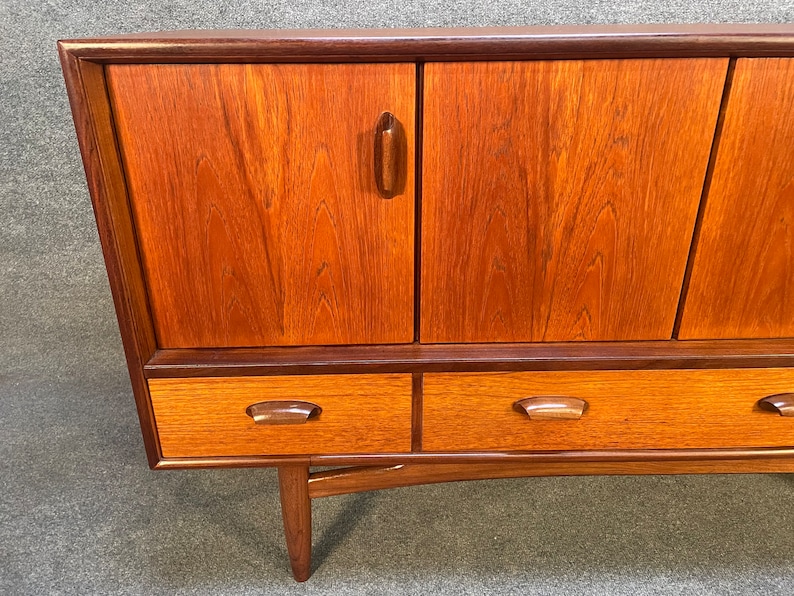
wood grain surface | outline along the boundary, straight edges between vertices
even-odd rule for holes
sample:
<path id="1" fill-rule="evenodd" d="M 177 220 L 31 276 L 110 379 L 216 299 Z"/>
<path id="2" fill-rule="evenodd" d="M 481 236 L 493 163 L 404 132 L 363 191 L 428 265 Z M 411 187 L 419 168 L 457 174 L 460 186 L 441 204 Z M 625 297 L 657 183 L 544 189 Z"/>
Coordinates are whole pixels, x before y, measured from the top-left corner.
<path id="1" fill-rule="evenodd" d="M 163 457 L 194 457 L 339 453 L 364 453 L 409 452 L 411 448 L 411 423 L 412 379 L 410 374 L 397 375 L 339 375 L 317 376 L 177 379 L 151 379 L 149 386 Z M 301 425 L 259 426 L 245 412 L 249 405 L 263 401 L 285 399 L 311 401 L 323 408 L 319 416 Z"/>
<path id="2" fill-rule="evenodd" d="M 794 445 L 794 420 L 759 410 L 757 401 L 767 396 L 792 390 L 794 386 L 794 369 L 715 370 L 492 373 L 476 374 L 427 374 L 424 379 L 423 446 L 424 451 L 641 449 L 735 448 L 744 447 L 781 447 Z M 589 408 L 580 420 L 531 420 L 511 409 L 514 401 L 534 395 L 565 395 L 587 400 Z"/>
<path id="3" fill-rule="evenodd" d="M 414 65 L 112 65 L 106 69 L 160 348 L 405 342 L 413 340 L 413 158 L 415 66 Z M 403 123 L 407 149 L 404 193 L 386 201 L 378 195 L 374 178 L 374 128 L 380 114 L 388 109 Z"/>
<path id="4" fill-rule="evenodd" d="M 671 335 L 728 63 L 725 59 L 484 63 L 438 63 L 425 65 L 423 165 L 421 340 L 427 342 L 616 340 L 663 339 Z"/>
<path id="5" fill-rule="evenodd" d="M 739 59 L 736 64 L 714 170 L 706 203 L 678 337 L 684 339 L 794 337 L 794 59 Z"/>

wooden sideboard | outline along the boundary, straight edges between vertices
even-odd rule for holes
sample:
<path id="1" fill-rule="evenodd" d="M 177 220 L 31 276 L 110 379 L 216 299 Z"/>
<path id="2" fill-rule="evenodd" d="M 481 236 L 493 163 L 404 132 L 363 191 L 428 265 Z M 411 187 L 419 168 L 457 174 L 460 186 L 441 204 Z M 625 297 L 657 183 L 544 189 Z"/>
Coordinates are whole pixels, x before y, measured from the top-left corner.
<path id="1" fill-rule="evenodd" d="M 295 578 L 301 582 L 311 575 L 311 498 L 433 482 L 544 475 L 794 471 L 794 25 L 451 30 L 174 32 L 59 42 L 59 49 L 151 467 L 278 466 L 286 541 Z M 312 474 L 310 465 L 336 468 Z"/>

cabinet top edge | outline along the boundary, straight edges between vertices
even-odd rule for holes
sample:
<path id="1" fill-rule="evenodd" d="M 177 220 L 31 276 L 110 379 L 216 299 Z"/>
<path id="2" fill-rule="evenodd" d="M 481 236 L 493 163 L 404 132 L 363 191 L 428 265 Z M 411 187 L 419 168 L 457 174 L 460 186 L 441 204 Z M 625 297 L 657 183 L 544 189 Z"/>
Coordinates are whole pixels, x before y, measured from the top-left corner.
<path id="1" fill-rule="evenodd" d="M 669 56 L 794 56 L 794 24 L 680 24 L 675 25 L 548 26 L 481 28 L 258 30 L 194 30 L 141 33 L 58 41 L 61 51 L 80 59 L 99 62 L 208 62 L 257 60 L 342 62 L 347 61 L 482 59 L 549 57 L 568 58 L 584 57 Z"/>

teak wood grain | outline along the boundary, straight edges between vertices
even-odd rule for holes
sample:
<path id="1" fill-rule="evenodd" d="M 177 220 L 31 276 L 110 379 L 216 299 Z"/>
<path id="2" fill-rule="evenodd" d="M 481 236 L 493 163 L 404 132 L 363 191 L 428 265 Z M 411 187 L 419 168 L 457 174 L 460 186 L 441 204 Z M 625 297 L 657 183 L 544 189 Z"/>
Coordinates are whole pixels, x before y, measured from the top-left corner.
<path id="1" fill-rule="evenodd" d="M 427 451 L 641 449 L 730 448 L 749 447 L 785 447 L 794 445 L 794 419 L 759 410 L 757 400 L 773 394 L 791 391 L 794 386 L 794 369 L 743 369 L 718 371 L 706 370 L 488 373 L 472 374 L 428 374 L 424 376 L 423 449 Z M 589 408 L 580 420 L 531 420 L 513 410 L 513 402 L 526 397 L 551 395 L 577 397 L 588 402 Z"/>
<path id="2" fill-rule="evenodd" d="M 684 339 L 794 337 L 794 59 L 739 59 L 736 64 L 714 170 L 706 203 L 678 338 Z"/>
<path id="3" fill-rule="evenodd" d="M 411 64 L 339 65 L 108 65 L 107 74 L 159 346 L 172 348 L 406 342 L 413 341 L 413 265 L 415 69 Z M 388 200 L 379 196 L 375 183 L 373 146 L 376 122 L 383 111 L 392 112 L 403 125 L 408 154 L 403 156 L 406 180 L 402 194 Z"/>
<path id="4" fill-rule="evenodd" d="M 792 62 L 744 58 L 794 56 L 794 25 L 639 26 L 612 27 L 349 31 L 177 32 L 61 42 L 60 52 L 150 463 L 157 468 L 278 466 L 287 547 L 296 580 L 311 574 L 311 498 L 431 482 L 532 475 L 794 471 L 793 420 L 757 409 L 759 397 L 793 391 L 794 366 L 793 334 L 791 220 Z M 512 410 L 512 402 L 536 392 L 583 396 L 590 403 L 581 420 L 529 421 Z M 300 426 L 258 426 L 244 411 L 253 403 L 287 399 L 317 401 L 324 411 Z M 404 156 L 401 135 L 381 139 L 382 160 L 373 151 L 376 122 L 390 122 L 393 112 L 407 135 Z M 375 466 L 309 475 L 309 465 Z M 780 339 L 669 341 L 671 337 L 775 337 Z M 412 266 L 429 253 L 428 270 Z M 257 407 L 258 423 L 274 421 Z"/>
<path id="5" fill-rule="evenodd" d="M 690 59 L 686 60 L 654 60 L 458 63 L 430 63 L 425 66 L 423 154 L 421 332 L 422 342 L 646 340 L 671 338 L 682 282 L 728 64 L 728 59 Z"/>
<path id="6" fill-rule="evenodd" d="M 325 376 L 168 379 L 150 379 L 149 386 L 163 457 L 193 457 L 308 454 L 317 453 L 370 453 L 411 452 L 411 432 L 412 376 L 408 374 L 398 375 L 331 375 Z M 286 399 L 314 402 L 322 408 L 322 413 L 303 424 L 268 426 L 258 425 L 245 413 L 248 406 L 262 401 Z"/>

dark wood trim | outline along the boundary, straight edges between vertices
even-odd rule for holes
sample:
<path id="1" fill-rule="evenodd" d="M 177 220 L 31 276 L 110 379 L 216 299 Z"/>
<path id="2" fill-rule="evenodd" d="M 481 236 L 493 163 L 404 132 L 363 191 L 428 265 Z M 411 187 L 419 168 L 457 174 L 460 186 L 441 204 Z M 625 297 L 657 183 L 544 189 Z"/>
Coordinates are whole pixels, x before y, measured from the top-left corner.
<path id="1" fill-rule="evenodd" d="M 360 346 L 158 350 L 144 367 L 147 378 L 175 377 L 307 374 L 519 371 L 528 370 L 607 370 L 632 369 L 794 367 L 794 339 L 734 340 L 546 343 L 524 344 L 419 344 Z"/>
<path id="2" fill-rule="evenodd" d="M 794 472 L 794 447 L 788 448 L 719 449 L 566 451 L 560 452 L 478 452 L 446 453 L 432 452 L 358 455 L 270 456 L 186 458 L 163 458 L 157 465 L 157 469 L 264 467 L 308 463 L 313 466 L 390 466 L 416 464 L 515 464 L 519 463 L 575 465 L 594 462 L 611 463 L 642 463 L 655 462 L 661 465 L 670 462 L 681 462 L 700 463 L 712 461 L 734 462 L 780 460 L 790 461 Z"/>
<path id="3" fill-rule="evenodd" d="M 412 378 L 412 425 L 411 448 L 412 452 L 420 452 L 422 448 L 423 405 L 423 375 L 420 373 L 413 373 Z"/>
<path id="4" fill-rule="evenodd" d="M 102 65 L 80 59 L 65 46 L 59 44 L 59 53 L 96 220 L 117 315 L 149 464 L 154 468 L 161 456 L 143 366 L 156 352 L 156 339 L 145 288 L 120 155 L 117 145 L 109 98 Z"/>
<path id="5" fill-rule="evenodd" d="M 672 339 L 678 339 L 679 332 L 690 284 L 692 270 L 699 241 L 706 204 L 708 197 L 722 133 L 724 120 L 728 105 L 736 62 L 736 58 L 731 58 L 728 66 L 716 124 L 702 191 L 697 213 L 683 280 L 672 334 Z"/>
<path id="6" fill-rule="evenodd" d="M 416 100 L 415 115 L 415 167 L 414 178 L 415 182 L 414 197 L 415 204 L 414 217 L 414 343 L 420 342 L 421 332 L 420 324 L 421 318 L 421 269 L 422 205 L 423 190 L 422 185 L 423 161 L 423 135 L 424 127 L 423 123 L 424 105 L 424 64 L 419 62 L 416 66 L 416 81 L 415 96 Z"/>
<path id="7" fill-rule="evenodd" d="M 340 62 L 473 60 L 662 57 L 749 56 L 794 56 L 794 26 L 787 24 L 759 25 L 700 24 L 696 25 L 631 25 L 443 29 L 326 30 L 184 31 L 139 34 L 61 42 L 66 50 L 78 57 L 101 62 L 240 62 L 257 61 L 280 62 Z"/>
<path id="8" fill-rule="evenodd" d="M 345 468 L 314 473 L 309 476 L 309 495 L 311 499 L 377 490 L 437 483 L 507 478 L 551 476 L 664 474 L 737 473 L 789 473 L 794 471 L 794 459 L 765 459 L 747 461 L 717 460 L 689 462 L 587 462 L 566 464 L 554 463 L 445 464 L 418 464 Z"/>

